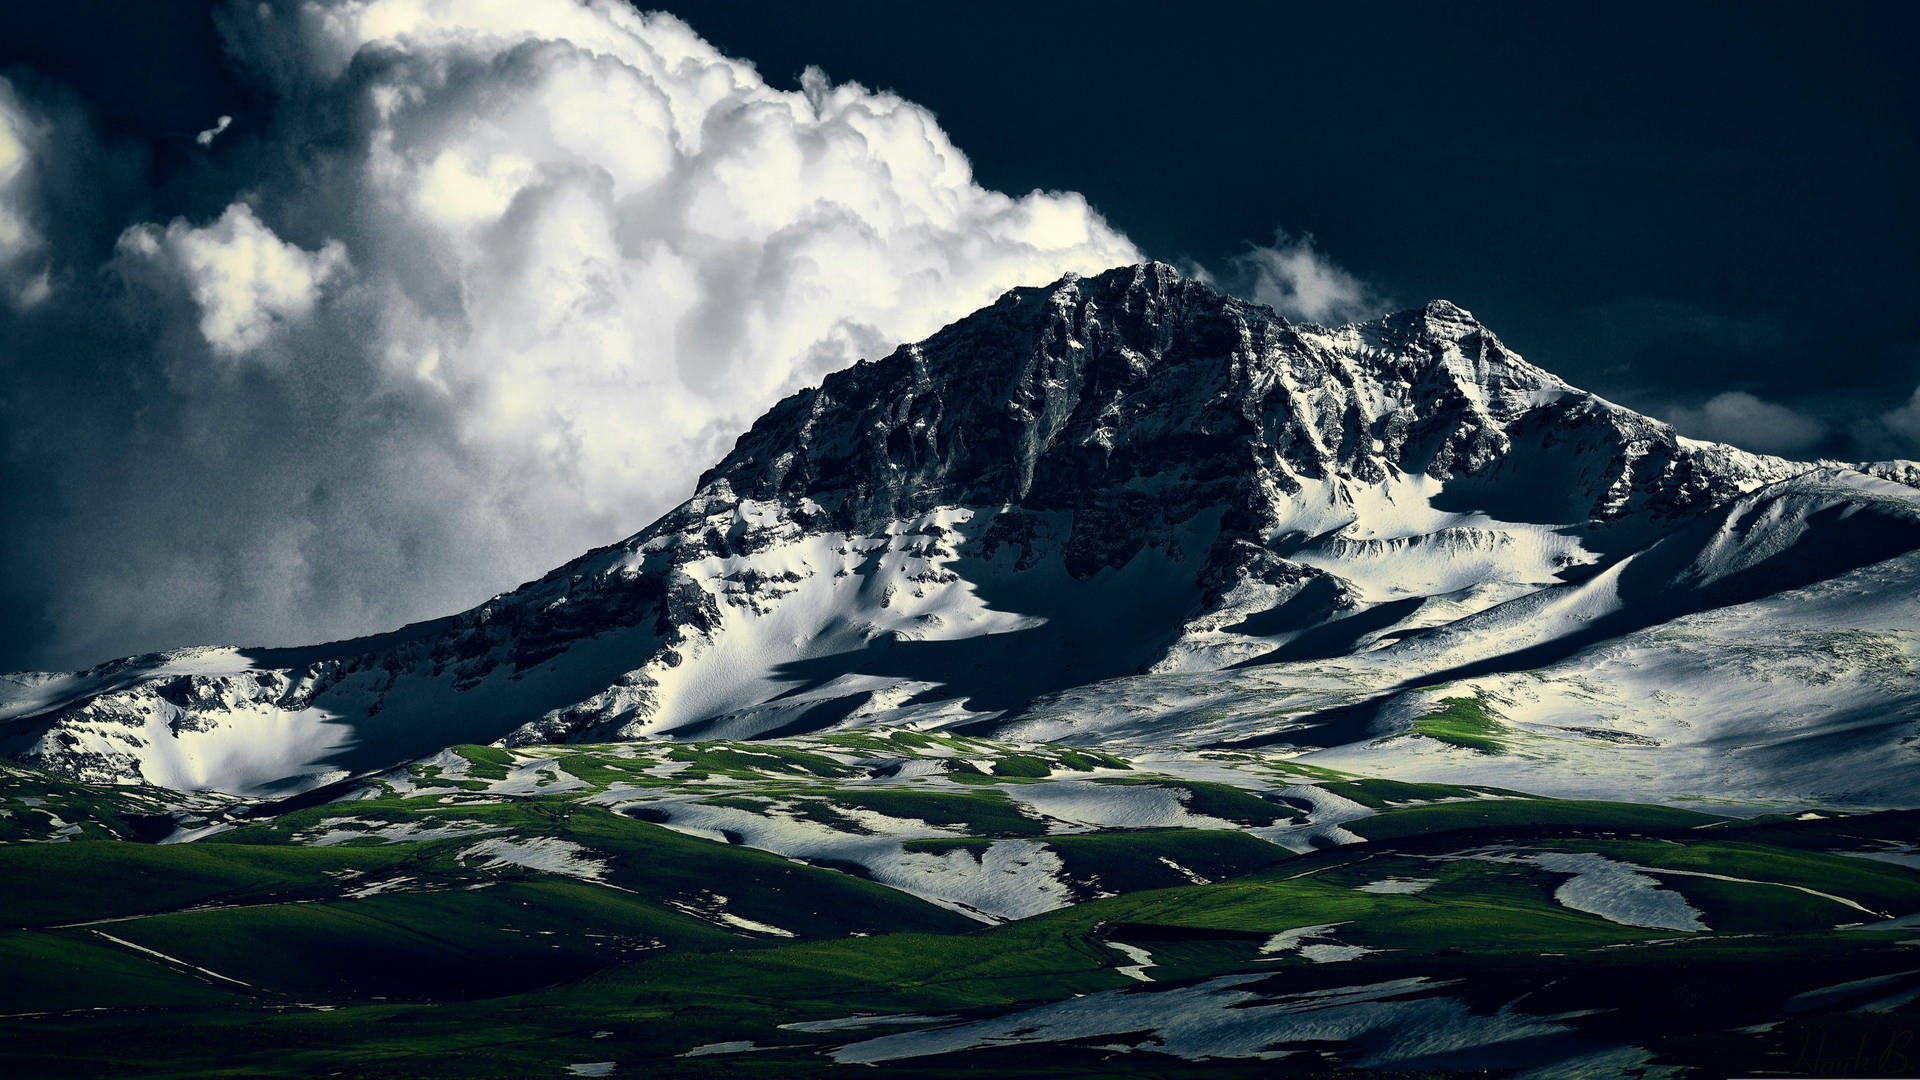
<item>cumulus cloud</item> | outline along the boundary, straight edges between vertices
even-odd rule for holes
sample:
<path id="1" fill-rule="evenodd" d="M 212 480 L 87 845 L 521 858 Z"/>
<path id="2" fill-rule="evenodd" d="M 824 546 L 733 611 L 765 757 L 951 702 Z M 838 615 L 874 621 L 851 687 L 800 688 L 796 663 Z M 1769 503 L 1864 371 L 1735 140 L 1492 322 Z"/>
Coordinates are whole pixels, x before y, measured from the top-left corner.
<path id="1" fill-rule="evenodd" d="M 640 527 L 689 493 L 692 481 L 770 402 L 833 369 L 925 335 L 1011 287 L 1138 260 L 1141 254 L 1074 192 L 1001 193 L 983 188 L 929 111 L 899 97 L 808 71 L 797 89 L 778 89 L 667 14 L 642 14 L 615 0 L 317 0 L 235 3 L 217 19 L 232 56 L 268 89 L 271 111 L 249 124 L 225 174 L 210 171 L 189 207 L 126 223 L 96 289 L 0 345 L 71 351 L 72 380 L 21 393 L 3 408 L 79 418 L 15 449 L 21 486 L 72 493 L 63 507 L 37 507 L 4 526 L 9 547 L 32 552 L 46 632 L 32 660 L 65 663 L 200 640 L 295 642 L 365 632 L 459 608 Z M 11 212 L 7 146 L 30 146 L 31 127 L 6 126 L 0 149 L 0 214 Z M 1331 303 L 1320 279 L 1286 278 L 1316 306 Z"/>
<path id="2" fill-rule="evenodd" d="M 1311 235 L 1296 236 L 1277 230 L 1272 246 L 1254 246 L 1232 259 L 1225 280 L 1230 290 L 1269 307 L 1288 318 L 1320 324 L 1333 325 L 1370 317 L 1390 306 L 1356 277 L 1339 267 L 1318 250 Z"/>
<path id="3" fill-rule="evenodd" d="M 30 308 L 49 297 L 52 287 L 46 253 L 47 243 L 39 224 L 41 193 L 40 163 L 46 157 L 51 126 L 17 91 L 12 82 L 0 76 L 0 294 L 18 308 Z"/>
<path id="4" fill-rule="evenodd" d="M 125 259 L 155 267 L 162 276 L 176 277 L 199 309 L 199 331 L 216 354 L 233 357 L 257 353 L 280 326 L 300 323 L 319 302 L 321 287 L 346 266 L 345 248 L 339 241 L 329 241 L 317 252 L 307 252 L 278 238 L 245 203 L 234 203 L 213 224 L 197 228 L 178 218 L 163 229 L 148 223 L 132 227 L 122 235 L 119 246 Z"/>
<path id="5" fill-rule="evenodd" d="M 1672 406 L 1661 412 L 1681 434 L 1708 440 L 1729 443 L 1747 449 L 1766 453 L 1789 454 L 1810 448 L 1827 434 L 1827 427 L 1823 422 L 1786 406 L 1764 400 L 1750 393 L 1737 391 L 1718 394 L 1696 407 Z"/>

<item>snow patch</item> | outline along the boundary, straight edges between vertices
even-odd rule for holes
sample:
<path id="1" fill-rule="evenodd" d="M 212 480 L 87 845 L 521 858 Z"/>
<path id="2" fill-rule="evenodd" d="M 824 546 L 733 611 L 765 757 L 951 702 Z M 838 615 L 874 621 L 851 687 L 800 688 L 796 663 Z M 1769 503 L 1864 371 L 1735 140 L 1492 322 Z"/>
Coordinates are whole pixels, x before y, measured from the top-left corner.
<path id="1" fill-rule="evenodd" d="M 461 851 L 456 858 L 462 864 L 474 859 L 486 860 L 479 865 L 482 870 L 516 867 L 602 884 L 608 869 L 607 864 L 577 843 L 554 837 L 502 837 L 484 840 Z"/>

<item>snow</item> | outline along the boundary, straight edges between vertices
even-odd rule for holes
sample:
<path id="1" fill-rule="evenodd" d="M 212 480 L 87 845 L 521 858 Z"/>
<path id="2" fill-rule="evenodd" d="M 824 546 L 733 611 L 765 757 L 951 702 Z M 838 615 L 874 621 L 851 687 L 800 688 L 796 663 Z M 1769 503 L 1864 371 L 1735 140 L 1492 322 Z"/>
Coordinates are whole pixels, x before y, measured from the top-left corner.
<path id="1" fill-rule="evenodd" d="M 1559 1049 L 1549 1039 L 1569 1030 L 1553 1018 L 1535 1018 L 1504 1007 L 1490 1015 L 1477 1014 L 1466 1002 L 1434 993 L 1437 987 L 1420 977 L 1271 998 L 1263 994 L 1264 975 L 1233 975 L 1179 987 L 1105 991 L 961 1025 L 888 1034 L 828 1051 L 840 1063 L 882 1064 L 984 1047 L 1075 1041 L 1148 1032 L 1146 1048 L 1190 1060 L 1210 1058 L 1283 1058 L 1296 1053 L 1313 1054 L 1329 1043 L 1354 1044 L 1359 1067 L 1380 1068 L 1417 1060 L 1424 1066 L 1454 1054 L 1463 1068 L 1515 1067 L 1551 1060 Z"/>
<path id="2" fill-rule="evenodd" d="M 868 537 L 844 533 L 804 534 L 752 554 L 709 558 L 688 566 L 684 572 L 718 600 L 723 629 L 683 649 L 680 662 L 645 669 L 657 685 L 658 705 L 645 720 L 648 731 L 670 731 L 706 717 L 732 716 L 723 737 L 749 737 L 814 704 L 853 693 L 887 693 L 903 681 L 883 678 L 846 679 L 805 694 L 784 696 L 795 684 L 768 674 L 780 664 L 858 650 L 879 639 L 941 641 L 1008 633 L 1038 625 L 1036 617 L 991 608 L 965 578 L 933 588 L 924 580 L 950 574 L 955 555 L 942 545 L 928 545 L 923 529 L 960 529 L 976 516 L 971 508 L 949 506 L 890 526 L 884 535 Z M 732 583 L 748 573 L 776 579 L 792 575 L 777 598 L 751 598 Z M 776 507 L 754 506 L 769 525 L 780 521 Z"/>
<path id="3" fill-rule="evenodd" d="M 1306 940 L 1327 934 L 1344 923 L 1310 925 L 1294 928 L 1274 934 L 1261 946 L 1260 953 L 1266 955 L 1296 952 Z"/>
<path id="4" fill-rule="evenodd" d="M 1885 1013 L 1898 1009 L 1920 997 L 1920 985 L 1915 982 L 1920 970 L 1909 970 L 1849 981 L 1797 994 L 1785 1003 L 1785 1011 L 1790 1014 L 1828 1007 L 1836 1003 L 1852 1000 L 1858 1002 L 1850 1008 L 1853 1012 Z"/>
<path id="5" fill-rule="evenodd" d="M 1391 877 L 1364 884 L 1357 887 L 1357 891 L 1374 894 L 1391 895 L 1402 895 L 1419 893 L 1436 883 L 1436 879 L 1426 878 L 1410 878 Z"/>
<path id="6" fill-rule="evenodd" d="M 188 962 L 151 948 L 134 943 L 99 930 L 95 929 L 90 932 L 103 939 L 120 946 L 208 976 L 212 978 L 243 987 L 251 988 L 251 984 Z"/>
<path id="7" fill-rule="evenodd" d="M 1378 951 L 1369 947 L 1354 945 L 1343 945 L 1332 943 L 1311 943 L 1302 946 L 1299 951 L 1302 957 L 1316 963 L 1332 963 L 1353 960 Z"/>
<path id="8" fill-rule="evenodd" d="M 1658 881 L 1632 866 L 1589 853 L 1548 852 L 1531 855 L 1529 860 L 1549 871 L 1574 875 L 1555 890 L 1555 901 L 1571 909 L 1589 913 L 1622 925 L 1693 932 L 1709 929 L 1683 895 L 1661 887 Z"/>
<path id="9" fill-rule="evenodd" d="M 1500 786 L 1571 798 L 1705 802 L 1705 807 L 1749 814 L 1819 805 L 1840 810 L 1910 805 L 1910 754 L 1901 748 L 1902 729 L 1920 715 L 1920 559 L 1910 554 L 1786 594 L 1683 617 L 1592 646 L 1557 663 L 1513 674 L 1480 676 L 1417 696 L 1397 715 L 1420 715 L 1440 697 L 1482 695 L 1512 731 L 1517 752 L 1498 756 L 1451 753 L 1424 740 L 1358 743 L 1313 753 L 1305 760 L 1328 767 L 1400 779 Z"/>
<path id="10" fill-rule="evenodd" d="M 988 920 L 1016 920 L 1070 905 L 1071 898 L 1060 876 L 1065 867 L 1056 853 L 1039 842 L 1028 840 L 998 840 L 976 853 L 963 848 L 936 855 L 928 853 L 906 853 L 882 859 L 870 867 L 875 880 Z"/>
<path id="11" fill-rule="evenodd" d="M 238 822 L 218 822 L 191 828 L 184 826 L 177 827 L 173 832 L 159 840 L 160 844 L 188 843 L 231 830 L 238 827 Z"/>
<path id="12" fill-rule="evenodd" d="M 323 819 L 310 830 L 295 838 L 300 842 L 317 847 L 335 846 L 357 840 L 376 838 L 387 844 L 409 842 L 424 842 L 502 832 L 503 828 L 479 822 L 440 818 L 420 818 L 394 823 L 348 817 Z"/>
<path id="13" fill-rule="evenodd" d="M 1191 813 L 1185 805 L 1185 791 L 1143 783 L 1114 784 L 1079 780 L 1068 780 L 1006 786 L 1004 794 L 1041 816 L 1054 819 L 1058 824 L 1051 831 L 1062 832 L 1102 829 L 1185 828 L 1202 829 L 1234 829 L 1238 826 L 1218 818 Z"/>
<path id="14" fill-rule="evenodd" d="M 343 899 L 360 899 L 394 892 L 407 891 L 404 887 L 416 880 L 406 876 L 395 876 L 395 877 L 362 885 L 341 893 Z"/>
<path id="15" fill-rule="evenodd" d="M 773 937 L 794 938 L 795 934 L 781 927 L 747 918 L 727 910 L 728 897 L 709 891 L 702 891 L 690 900 L 669 900 L 669 905 L 685 913 L 720 926 Z"/>
<path id="16" fill-rule="evenodd" d="M 1126 956 L 1133 963 L 1116 968 L 1117 973 L 1144 983 L 1149 983 L 1155 981 L 1144 972 L 1154 964 L 1151 954 L 1148 950 L 1132 945 L 1115 941 L 1107 941 L 1107 945 Z"/>
<path id="17" fill-rule="evenodd" d="M 487 870 L 509 867 L 519 867 L 600 884 L 608 870 L 607 864 L 581 845 L 555 837 L 490 838 L 462 850 L 455 858 L 461 863 L 482 859 L 480 869 Z"/>
<path id="18" fill-rule="evenodd" d="M 719 841 L 732 834 L 743 844 L 792 858 L 856 863 L 866 868 L 873 880 L 987 922 L 1022 918 L 1069 905 L 1070 895 L 1059 875 L 1064 868 L 1057 855 L 1038 841 L 998 839 L 978 851 L 963 847 L 939 853 L 906 850 L 906 841 L 922 839 L 959 839 L 963 834 L 915 820 L 891 817 L 850 807 L 837 808 L 865 832 L 850 832 L 799 816 L 781 801 L 772 801 L 760 812 L 682 798 L 618 803 L 620 810 L 644 806 L 670 815 L 665 827 Z"/>
<path id="19" fill-rule="evenodd" d="M 1362 819 L 1376 813 L 1372 808 L 1314 785 L 1302 784 L 1280 788 L 1278 794 L 1310 804 L 1309 821 L 1301 825 L 1283 823 L 1246 831 L 1275 843 L 1296 854 L 1309 852 L 1323 845 L 1342 845 L 1362 842 L 1363 838 L 1341 826 L 1345 823 Z"/>
<path id="20" fill-rule="evenodd" d="M 1333 931 L 1346 923 L 1334 923 L 1299 927 L 1278 933 L 1270 937 L 1260 948 L 1262 959 L 1282 959 L 1287 953 L 1296 954 L 1314 963 L 1333 963 L 1354 960 L 1378 951 L 1368 947 L 1348 944 L 1344 945 L 1331 940 Z"/>
<path id="21" fill-rule="evenodd" d="M 1529 1069 L 1515 1076 L 1512 1080 L 1617 1080 L 1628 1077 L 1641 1077 L 1651 1080 L 1678 1075 L 1677 1071 L 1653 1064 L 1655 1055 L 1642 1047 L 1621 1046 L 1575 1054 L 1564 1059 Z"/>
<path id="22" fill-rule="evenodd" d="M 588 784 L 565 771 L 557 761 L 535 759 L 516 763 L 510 770 L 506 779 L 488 782 L 487 793 L 492 794 L 518 796 L 559 794 L 587 789 Z"/>
<path id="23" fill-rule="evenodd" d="M 1910 844 L 1890 844 L 1887 850 L 1840 852 L 1845 855 L 1888 863 L 1920 870 L 1920 849 Z"/>
<path id="24" fill-rule="evenodd" d="M 1158 856 L 1157 861 L 1183 877 L 1191 884 L 1200 885 L 1210 884 L 1209 879 L 1183 866 L 1172 859 L 1165 856 Z"/>
<path id="25" fill-rule="evenodd" d="M 859 1031 L 875 1027 L 936 1024 L 951 1022 L 954 1018 L 950 1016 L 933 1016 L 918 1014 L 891 1014 L 887 1015 L 859 1015 L 824 1020 L 795 1022 L 780 1025 L 780 1029 L 804 1033 L 835 1033 L 843 1031 Z"/>
<path id="26" fill-rule="evenodd" d="M 735 1040 L 701 1045 L 678 1056 L 686 1058 L 751 1052 L 770 1048 L 759 1047 L 751 1040 Z"/>

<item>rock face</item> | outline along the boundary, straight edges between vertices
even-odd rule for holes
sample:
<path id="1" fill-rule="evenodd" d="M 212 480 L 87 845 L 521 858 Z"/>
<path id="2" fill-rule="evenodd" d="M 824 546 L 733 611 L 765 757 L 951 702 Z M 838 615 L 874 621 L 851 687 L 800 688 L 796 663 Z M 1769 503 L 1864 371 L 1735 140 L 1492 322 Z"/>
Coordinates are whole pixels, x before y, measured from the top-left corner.
<path id="1" fill-rule="evenodd" d="M 842 372 L 776 406 L 702 482 L 703 491 L 723 480 L 736 497 L 764 501 L 813 498 L 837 527 L 864 531 L 944 505 L 1019 506 L 1031 512 L 1073 512 L 1090 554 L 1110 552 L 1145 503 L 1180 516 L 1224 507 L 1252 532 L 1286 517 L 1274 507 L 1300 492 L 1302 482 L 1335 479 L 1376 485 L 1399 473 L 1443 480 L 1484 474 L 1528 436 L 1571 445 L 1594 466 L 1577 493 L 1591 517 L 1610 518 L 1641 508 L 1671 516 L 1738 491 L 1755 478 L 1795 471 L 1750 457 L 1682 445 L 1666 427 L 1575 391 L 1510 351 L 1462 310 L 1444 300 L 1376 322 L 1329 331 L 1291 325 L 1268 310 L 1218 294 L 1157 263 L 1039 290 L 1019 290 L 925 342 Z M 1129 553 L 1100 560 L 1120 566 Z"/>
<path id="2" fill-rule="evenodd" d="M 1060 722 L 1062 702 L 1154 694 L 1204 675 L 1225 687 L 1250 668 L 1295 672 L 1292 688 L 1331 678 L 1346 688 L 1302 708 L 1341 708 L 1403 692 L 1418 674 L 1494 670 L 1505 656 L 1537 666 L 1654 625 L 1833 579 L 1920 548 L 1920 504 L 1910 462 L 1856 469 L 1791 462 L 1680 438 L 1667 426 L 1573 388 L 1520 358 L 1463 310 L 1446 302 L 1335 330 L 1301 325 L 1150 264 L 1013 292 L 922 342 L 840 372 L 776 405 L 705 475 L 691 499 L 643 531 L 464 614 L 371 638 L 300 650 L 207 649 L 126 660 L 70 676 L 11 676 L 0 687 L 6 753 L 82 776 L 256 793 L 296 790 L 466 741 L 765 736 L 871 721 L 1039 732 L 1046 737 L 1244 740 L 1292 723 L 1286 710 L 1249 713 L 1230 731 L 1166 725 L 1168 715 L 1085 706 L 1079 723 Z"/>

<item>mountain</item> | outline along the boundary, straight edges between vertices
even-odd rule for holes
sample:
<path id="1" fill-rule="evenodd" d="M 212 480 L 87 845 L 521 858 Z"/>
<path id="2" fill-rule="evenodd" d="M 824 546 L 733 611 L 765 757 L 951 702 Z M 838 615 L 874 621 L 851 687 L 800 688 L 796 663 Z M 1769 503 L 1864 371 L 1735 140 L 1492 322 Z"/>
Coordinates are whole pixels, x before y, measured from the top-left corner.
<path id="1" fill-rule="evenodd" d="M 1300 325 L 1152 263 L 1015 291 L 920 342 L 835 374 L 773 407 L 700 482 L 691 499 L 639 533 L 459 615 L 364 639 L 302 649 L 202 648 L 117 661 L 79 673 L 0 676 L 0 753 L 78 778 L 267 796 L 291 794 L 423 756 L 454 743 L 773 738 L 872 723 L 1048 742 L 1220 749 L 1291 746 L 1333 766 L 1365 760 L 1374 774 L 1524 786 L 1541 792 L 1899 804 L 1920 744 L 1920 466 L 1792 462 L 1692 440 L 1529 365 L 1460 307 L 1444 302 L 1339 329 Z"/>

